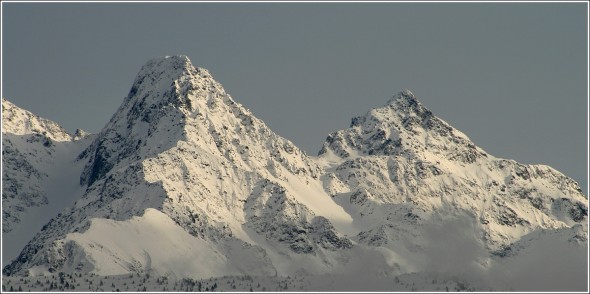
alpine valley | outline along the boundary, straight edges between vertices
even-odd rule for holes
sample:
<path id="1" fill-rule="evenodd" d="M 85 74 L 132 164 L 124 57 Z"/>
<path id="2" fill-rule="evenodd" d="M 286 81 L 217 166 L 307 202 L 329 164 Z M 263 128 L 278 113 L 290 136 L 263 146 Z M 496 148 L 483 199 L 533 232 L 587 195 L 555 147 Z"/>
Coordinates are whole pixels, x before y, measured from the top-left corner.
<path id="1" fill-rule="evenodd" d="M 88 134 L 81 129 L 70 135 L 57 124 L 2 100 L 2 230 L 3 290 L 64 291 L 403 291 L 588 291 L 588 199 L 576 182 L 549 166 L 522 164 L 490 155 L 467 137 L 428 110 L 407 90 L 394 95 L 387 103 L 353 119 L 349 127 L 329 134 L 317 156 L 309 156 L 288 140 L 277 135 L 247 109 L 232 99 L 206 69 L 194 67 L 186 56 L 167 56 L 148 61 L 141 69 L 121 106 L 98 134 Z"/>

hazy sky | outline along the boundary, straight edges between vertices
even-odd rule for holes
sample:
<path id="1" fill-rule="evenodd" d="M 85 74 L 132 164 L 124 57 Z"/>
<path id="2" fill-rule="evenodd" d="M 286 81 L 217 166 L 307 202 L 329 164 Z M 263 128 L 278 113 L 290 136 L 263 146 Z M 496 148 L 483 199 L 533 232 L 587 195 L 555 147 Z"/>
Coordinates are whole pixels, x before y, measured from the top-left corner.
<path id="1" fill-rule="evenodd" d="M 164 55 L 187 54 L 195 66 L 206 67 L 233 98 L 247 107 L 280 135 L 290 140 L 314 156 L 330 132 L 347 127 L 352 117 L 384 104 L 395 92 L 411 89 L 423 104 L 437 115 L 466 134 L 479 146 L 493 155 L 526 163 L 543 163 L 554 167 L 581 183 L 587 194 L 587 77 L 587 3 L 399 3 L 273 4 L 199 3 L 180 4 L 150 3 L 131 4 L 79 3 L 3 3 L 2 68 L 2 95 L 22 107 L 59 123 L 70 131 L 81 128 L 91 132 L 99 132 L 122 101 L 142 64 L 150 58 Z"/>

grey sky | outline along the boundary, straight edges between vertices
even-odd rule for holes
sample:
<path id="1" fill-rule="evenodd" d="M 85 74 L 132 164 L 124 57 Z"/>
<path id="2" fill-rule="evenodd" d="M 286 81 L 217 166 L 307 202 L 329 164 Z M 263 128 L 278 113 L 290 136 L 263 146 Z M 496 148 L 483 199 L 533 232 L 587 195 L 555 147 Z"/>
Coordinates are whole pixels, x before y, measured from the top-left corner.
<path id="1" fill-rule="evenodd" d="M 524 163 L 544 163 L 552 166 L 578 181 L 587 194 L 587 3 L 425 3 L 249 4 L 209 3 L 169 4 L 3 3 L 3 58 L 2 95 L 20 106 L 59 123 L 71 132 L 78 127 L 93 132 L 99 131 L 121 103 L 141 65 L 152 57 L 186 53 L 196 66 L 207 68 L 235 99 L 247 107 L 280 135 L 289 139 L 312 155 L 316 155 L 328 133 L 348 126 L 350 118 L 385 103 L 391 95 L 403 89 L 411 89 L 423 104 L 437 115 L 469 136 L 476 144 L 497 157 L 509 158 Z"/>

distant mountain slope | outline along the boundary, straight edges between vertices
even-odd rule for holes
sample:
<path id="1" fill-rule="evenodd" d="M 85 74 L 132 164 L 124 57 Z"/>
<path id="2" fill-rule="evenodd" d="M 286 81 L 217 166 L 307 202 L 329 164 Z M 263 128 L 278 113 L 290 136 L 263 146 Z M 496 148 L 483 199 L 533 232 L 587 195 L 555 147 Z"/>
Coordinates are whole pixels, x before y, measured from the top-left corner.
<path id="1" fill-rule="evenodd" d="M 2 132 L 17 135 L 40 134 L 51 140 L 60 142 L 65 141 L 70 141 L 74 138 L 69 134 L 60 126 L 54 122 L 40 117 L 13 104 L 5 98 L 2 98 Z"/>
<path id="2" fill-rule="evenodd" d="M 81 130 L 77 130 L 77 135 L 73 136 L 69 134 L 55 122 L 37 116 L 30 112 L 20 108 L 3 97 L 2 102 L 2 208 L 2 225 L 4 261 L 9 262 L 11 258 L 15 257 L 30 238 L 47 222 L 60 211 L 72 203 L 72 198 L 77 198 L 70 191 L 77 189 L 74 179 L 76 173 L 74 161 L 76 154 L 88 143 Z"/>

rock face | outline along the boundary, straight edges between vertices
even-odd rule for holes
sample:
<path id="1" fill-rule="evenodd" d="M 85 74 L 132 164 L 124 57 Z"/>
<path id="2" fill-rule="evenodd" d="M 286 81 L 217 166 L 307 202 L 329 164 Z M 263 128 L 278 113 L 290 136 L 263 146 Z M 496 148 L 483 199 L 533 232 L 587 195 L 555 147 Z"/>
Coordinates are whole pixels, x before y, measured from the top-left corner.
<path id="1" fill-rule="evenodd" d="M 317 158 L 308 156 L 291 142 L 277 135 L 241 105 L 233 100 L 205 69 L 194 67 L 185 55 L 153 59 L 143 66 L 121 106 L 99 134 L 87 136 L 83 131 L 64 138 L 85 142 L 75 161 L 81 167 L 75 182 L 83 191 L 76 201 L 51 219 L 24 248 L 18 257 L 3 270 L 5 275 L 32 274 L 63 271 L 84 271 L 107 275 L 134 272 L 154 272 L 159 274 L 201 278 L 233 274 L 276 275 L 334 273 L 353 266 L 353 260 L 379 256 L 378 273 L 395 274 L 424 270 L 432 246 L 447 237 L 436 238 L 439 224 L 459 224 L 445 227 L 450 232 L 468 233 L 467 238 L 479 248 L 473 259 L 484 268 L 497 259 L 510 258 L 507 248 L 528 246 L 521 238 L 540 231 L 568 231 L 569 241 L 587 247 L 587 199 L 574 181 L 545 165 L 520 165 L 514 161 L 495 158 L 476 146 L 463 134 L 432 114 L 408 90 L 397 94 L 384 106 L 353 119 L 350 128 L 330 134 Z M 9 176 L 3 179 L 11 194 L 26 199 L 37 199 L 14 187 L 39 188 Z M 20 156 L 13 150 L 4 154 L 6 164 L 26 166 L 28 155 Z M 35 169 L 24 169 L 33 184 L 37 182 Z"/>

